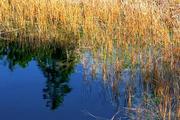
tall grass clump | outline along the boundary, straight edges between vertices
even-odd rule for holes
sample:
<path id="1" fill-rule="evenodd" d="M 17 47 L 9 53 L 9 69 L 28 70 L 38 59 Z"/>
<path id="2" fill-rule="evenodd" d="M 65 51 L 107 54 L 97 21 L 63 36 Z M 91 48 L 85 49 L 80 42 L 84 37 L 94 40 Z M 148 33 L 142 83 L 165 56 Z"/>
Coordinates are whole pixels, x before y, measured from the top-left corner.
<path id="1" fill-rule="evenodd" d="M 60 32 L 63 33 L 73 33 L 77 35 L 83 44 L 87 47 L 96 47 L 99 45 L 105 45 L 110 50 L 114 42 L 128 45 L 129 44 L 137 44 L 146 45 L 147 43 L 152 44 L 157 44 L 166 45 L 173 42 L 173 43 L 178 42 L 179 36 L 178 37 L 179 29 L 179 9 L 178 0 L 173 0 L 169 3 L 168 0 L 155 0 L 151 1 L 147 0 L 143 1 L 139 0 L 129 0 L 125 1 L 117 0 L 92 0 L 94 1 L 86 0 L 82 1 L 68 0 L 0 0 L 0 27 L 1 33 L 11 33 L 17 36 L 17 34 L 20 36 L 40 36 L 44 38 L 48 39 L 52 37 L 58 37 Z M 173 34 L 173 41 L 170 39 Z"/>

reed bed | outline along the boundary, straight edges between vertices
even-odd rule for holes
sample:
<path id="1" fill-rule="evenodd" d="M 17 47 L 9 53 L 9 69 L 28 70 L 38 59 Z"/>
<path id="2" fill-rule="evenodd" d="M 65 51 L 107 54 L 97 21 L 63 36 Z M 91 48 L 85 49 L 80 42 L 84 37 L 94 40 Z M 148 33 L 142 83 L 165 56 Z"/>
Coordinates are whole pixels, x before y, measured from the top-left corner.
<path id="1" fill-rule="evenodd" d="M 155 0 L 151 1 L 147 0 L 144 1 L 128 0 L 124 2 L 119 0 L 92 0 L 94 1 L 86 0 L 82 1 L 68 0 L 0 0 L 0 26 L 1 34 L 10 33 L 14 34 L 16 36 L 41 36 L 41 38 L 48 39 L 54 37 L 61 38 L 58 37 L 60 32 L 67 33 L 72 32 L 78 36 L 80 41 L 86 47 L 96 47 L 103 44 L 108 45 L 109 49 L 112 48 L 112 44 L 114 41 L 123 43 L 128 44 L 140 44 L 140 40 L 142 45 L 149 43 L 154 44 L 158 44 L 167 45 L 173 42 L 173 43 L 178 42 L 179 36 L 179 0 L 172 0 L 171 2 L 159 0 Z M 174 37 L 173 40 L 170 40 L 169 36 L 172 33 Z"/>
<path id="2" fill-rule="evenodd" d="M 163 51 L 159 50 L 151 50 L 151 49 L 144 51 L 144 50 L 136 52 L 124 48 L 125 50 L 122 49 L 120 53 L 116 56 L 114 58 L 110 56 L 103 60 L 100 53 L 95 54 L 91 53 L 84 55 L 82 60 L 84 73 L 84 81 L 90 83 L 96 80 L 101 80 L 102 84 L 102 88 L 106 88 L 105 90 L 108 94 L 110 93 L 111 102 L 116 106 L 118 110 L 115 115 L 119 120 L 118 115 L 125 111 L 127 115 L 127 118 L 138 119 L 155 119 L 170 120 L 179 119 L 179 115 L 180 89 L 179 53 L 174 51 L 170 58 L 165 58 Z M 118 105 L 123 102 L 123 96 L 125 99 L 125 103 L 123 107 Z M 137 99 L 141 100 L 137 103 Z M 119 101 L 120 98 L 122 101 Z M 173 59 L 171 58 L 173 55 Z"/>
<path id="3" fill-rule="evenodd" d="M 81 0 L 77 1 L 73 0 L 0 0 L 0 38 L 9 40 L 18 39 L 23 41 L 25 39 L 32 39 L 36 41 L 42 41 L 53 40 L 62 41 L 66 40 L 66 42 L 71 41 L 72 44 L 77 43 L 81 49 L 88 49 L 92 51 L 93 55 L 100 54 L 101 59 L 105 61 L 108 59 L 119 59 L 113 57 L 118 55 L 120 51 L 125 54 L 127 50 L 131 50 L 131 54 L 137 54 L 141 51 L 145 51 L 148 49 L 161 49 L 163 57 L 170 60 L 172 65 L 174 54 L 179 54 L 180 36 L 180 15 L 179 8 L 180 10 L 179 0 L 152 0 L 154 1 L 146 0 L 129 0 L 125 1 L 117 0 Z M 132 57 L 131 59 L 135 62 L 138 58 Z"/>

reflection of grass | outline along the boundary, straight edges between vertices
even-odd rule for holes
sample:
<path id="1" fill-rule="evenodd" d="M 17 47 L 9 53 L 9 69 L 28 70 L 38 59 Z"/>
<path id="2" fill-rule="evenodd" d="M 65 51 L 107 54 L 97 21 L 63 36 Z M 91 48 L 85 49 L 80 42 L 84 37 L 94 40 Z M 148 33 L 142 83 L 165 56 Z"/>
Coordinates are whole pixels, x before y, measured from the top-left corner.
<path id="1" fill-rule="evenodd" d="M 99 52 L 94 52 L 92 60 L 87 60 L 83 62 L 83 66 L 86 66 L 84 71 L 85 71 L 87 75 L 92 75 L 92 78 L 96 78 L 94 76 L 100 73 L 102 81 L 108 85 L 111 90 L 112 94 L 112 99 L 117 99 L 118 93 L 123 91 L 119 86 L 119 85 L 123 84 L 126 88 L 124 97 L 126 97 L 126 102 L 124 105 L 127 110 L 128 117 L 143 119 L 176 119 L 180 115 L 179 112 L 180 88 L 179 75 L 179 52 L 173 52 L 169 50 L 162 48 L 150 47 L 149 49 L 147 48 L 135 49 L 133 48 L 129 49 L 125 48 L 121 48 L 120 52 L 116 53 L 114 56 L 110 56 L 104 58 L 103 54 L 99 54 Z M 140 91 L 144 99 L 139 98 L 138 91 Z M 136 99 L 141 99 L 140 103 L 136 103 Z M 115 61 L 111 61 L 112 57 L 114 59 L 115 56 Z M 90 71 L 89 74 L 87 74 L 87 71 Z M 125 75 L 128 78 L 124 78 Z M 123 97 L 121 93 L 121 99 Z"/>

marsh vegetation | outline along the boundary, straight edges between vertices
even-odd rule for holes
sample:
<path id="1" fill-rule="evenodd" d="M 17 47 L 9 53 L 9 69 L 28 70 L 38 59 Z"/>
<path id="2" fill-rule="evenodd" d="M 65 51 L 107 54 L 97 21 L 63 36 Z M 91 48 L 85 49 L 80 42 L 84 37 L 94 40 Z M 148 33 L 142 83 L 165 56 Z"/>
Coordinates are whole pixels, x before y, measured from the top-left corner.
<path id="1" fill-rule="evenodd" d="M 98 82 L 99 89 L 104 91 L 99 94 L 104 94 L 105 98 L 112 104 L 115 109 L 115 113 L 111 116 L 110 120 L 127 119 L 152 119 L 175 120 L 180 118 L 180 0 L 87 0 L 80 1 L 72 0 L 0 0 L 0 58 L 5 61 L 8 61 L 8 66 L 12 71 L 15 66 L 19 65 L 24 68 L 28 67 L 30 61 L 35 60 L 43 74 L 47 79 L 47 84 L 44 90 L 44 97 L 47 101 L 47 105 L 52 109 L 56 109 L 62 103 L 65 96 L 73 91 L 68 84 L 71 74 L 78 74 L 76 70 L 76 66 L 81 65 L 80 73 L 82 73 L 83 82 L 85 87 L 92 86 Z M 93 118 L 100 119 L 105 117 L 106 115 L 99 117 L 97 113 L 86 113 Z M 93 91 L 97 94 L 99 90 L 94 89 Z"/>

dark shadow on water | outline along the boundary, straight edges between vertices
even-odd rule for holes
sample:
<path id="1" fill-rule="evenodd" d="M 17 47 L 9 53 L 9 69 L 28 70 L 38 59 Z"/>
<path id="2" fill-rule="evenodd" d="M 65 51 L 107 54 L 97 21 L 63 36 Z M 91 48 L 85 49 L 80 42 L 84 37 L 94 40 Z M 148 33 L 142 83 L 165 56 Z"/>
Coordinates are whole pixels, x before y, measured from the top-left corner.
<path id="1" fill-rule="evenodd" d="M 17 65 L 22 66 L 20 67 L 25 68 L 29 65 L 27 64 L 33 60 L 35 60 L 36 61 L 40 69 L 43 73 L 46 78 L 47 79 L 45 88 L 43 90 L 43 97 L 47 102 L 47 107 L 48 107 L 53 110 L 58 108 L 63 102 L 64 98 L 64 96 L 70 92 L 71 92 L 71 89 L 68 84 L 69 80 L 69 75 L 71 75 L 74 71 L 74 67 L 76 63 L 75 49 L 75 45 L 70 44 L 72 45 L 66 44 L 68 45 L 61 44 L 57 42 L 48 42 L 38 43 L 34 44 L 29 41 L 24 42 L 14 41 L 9 42 L 5 41 L 0 41 L 0 59 L 4 61 L 8 64 L 9 69 L 12 71 L 16 68 Z"/>

